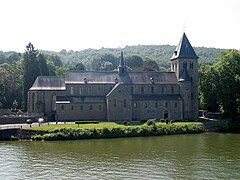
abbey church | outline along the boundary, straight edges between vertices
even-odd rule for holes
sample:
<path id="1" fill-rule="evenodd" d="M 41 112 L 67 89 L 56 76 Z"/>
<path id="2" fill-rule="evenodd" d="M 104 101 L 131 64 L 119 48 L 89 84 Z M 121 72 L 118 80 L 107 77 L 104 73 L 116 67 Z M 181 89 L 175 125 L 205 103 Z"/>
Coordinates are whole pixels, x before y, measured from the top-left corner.
<path id="1" fill-rule="evenodd" d="M 37 116 L 50 116 L 56 120 L 62 121 L 85 120 L 116 121 L 128 121 L 153 119 L 169 119 L 178 120 L 189 119 L 193 120 L 198 118 L 198 58 L 185 33 L 183 35 L 178 45 L 171 58 L 171 72 L 128 72 L 124 60 L 124 55 L 122 50 L 119 61 L 118 71 L 107 72 L 97 71 L 68 71 L 64 77 L 42 76 L 37 77 L 33 85 L 29 90 L 28 95 L 28 113 Z"/>

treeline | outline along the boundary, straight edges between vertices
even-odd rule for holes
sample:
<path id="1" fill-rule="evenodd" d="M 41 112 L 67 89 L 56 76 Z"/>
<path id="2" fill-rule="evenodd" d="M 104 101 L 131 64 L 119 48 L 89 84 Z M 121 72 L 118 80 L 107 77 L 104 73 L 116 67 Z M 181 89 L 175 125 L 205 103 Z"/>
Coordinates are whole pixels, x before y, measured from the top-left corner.
<path id="1" fill-rule="evenodd" d="M 88 49 L 80 51 L 70 51 L 62 50 L 59 52 L 41 51 L 35 49 L 30 42 L 25 49 L 25 53 L 18 53 L 13 51 L 7 52 L 0 51 L 0 108 L 17 108 L 26 109 L 26 100 L 27 92 L 34 82 L 37 76 L 63 76 L 65 71 L 70 70 L 90 70 L 109 71 L 117 69 L 120 53 L 120 48 L 114 48 Z M 164 45 L 155 46 L 155 45 L 144 46 L 138 45 L 140 46 L 127 46 L 123 49 L 125 61 L 129 71 L 168 71 L 170 68 L 170 58 L 176 46 Z M 200 64 L 204 64 L 208 63 L 212 64 L 217 61 L 218 54 L 222 51 L 221 49 L 207 48 L 195 48 L 200 58 Z"/>
<path id="2" fill-rule="evenodd" d="M 221 112 L 229 117 L 234 121 L 236 120 L 240 120 L 239 114 L 240 112 L 240 51 L 236 50 L 229 50 L 221 53 L 219 57 L 219 61 L 211 65 L 207 64 L 201 66 L 199 70 L 199 74 L 200 78 L 199 83 L 199 90 L 200 108 L 205 109 L 212 112 Z"/>
<path id="3" fill-rule="evenodd" d="M 100 55 L 109 54 L 117 58 L 120 56 L 120 48 L 102 48 L 100 49 L 87 49 L 80 51 L 67 51 L 63 49 L 59 52 L 43 51 L 44 53 L 49 54 L 53 54 L 58 55 L 61 59 L 64 65 L 75 65 L 80 62 L 83 63 L 87 70 L 96 70 L 95 68 L 100 66 L 95 65 L 97 58 L 98 60 Z M 122 49 L 125 56 L 134 55 L 140 56 L 144 59 L 149 59 L 156 62 L 160 68 L 160 70 L 165 70 L 170 68 L 170 59 L 176 47 L 177 46 L 165 45 L 139 45 L 137 46 L 127 46 Z M 198 47 L 194 48 L 199 58 L 199 64 L 213 64 L 218 56 L 219 53 L 223 51 L 223 49 L 210 48 Z"/>

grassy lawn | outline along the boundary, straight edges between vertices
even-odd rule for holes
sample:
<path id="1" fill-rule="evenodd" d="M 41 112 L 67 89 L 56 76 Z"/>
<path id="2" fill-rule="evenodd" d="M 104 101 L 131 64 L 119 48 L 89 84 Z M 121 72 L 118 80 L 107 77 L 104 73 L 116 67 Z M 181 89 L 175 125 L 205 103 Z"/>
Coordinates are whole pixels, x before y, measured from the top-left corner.
<path id="1" fill-rule="evenodd" d="M 94 129 L 92 128 L 99 129 L 108 128 L 108 129 L 121 127 L 125 128 L 126 127 L 132 127 L 143 126 L 147 124 L 142 124 L 138 122 L 130 122 L 132 123 L 128 126 L 126 126 L 120 123 L 112 122 L 102 122 L 98 124 L 80 124 L 78 127 L 78 125 L 73 123 L 71 124 L 51 124 L 47 125 L 46 123 L 40 126 L 36 126 L 31 128 L 27 128 L 30 130 L 40 130 L 45 131 L 57 129 L 64 128 L 81 128 Z M 181 125 L 196 124 L 203 124 L 199 122 L 175 122 L 174 125 L 178 125 L 183 126 Z M 156 125 L 158 126 L 162 125 L 166 125 L 165 123 L 157 122 Z"/>

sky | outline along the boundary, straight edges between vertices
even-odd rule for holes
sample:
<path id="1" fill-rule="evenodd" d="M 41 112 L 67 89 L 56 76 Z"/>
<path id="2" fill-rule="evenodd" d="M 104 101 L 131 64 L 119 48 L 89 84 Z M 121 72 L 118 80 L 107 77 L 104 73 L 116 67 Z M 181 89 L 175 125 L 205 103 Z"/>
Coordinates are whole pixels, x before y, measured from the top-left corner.
<path id="1" fill-rule="evenodd" d="M 11 51 L 24 52 L 26 46 L 30 41 L 38 50 L 60 51 L 63 49 L 77 51 L 90 48 L 95 49 L 104 48 L 116 48 L 134 45 L 161 45 L 166 44 L 173 45 L 177 45 L 184 31 L 193 47 L 210 47 L 231 49 L 232 48 L 240 50 L 240 0 L 0 0 L 0 20 L 1 24 L 0 31 L 0 50 L 5 51 Z"/>

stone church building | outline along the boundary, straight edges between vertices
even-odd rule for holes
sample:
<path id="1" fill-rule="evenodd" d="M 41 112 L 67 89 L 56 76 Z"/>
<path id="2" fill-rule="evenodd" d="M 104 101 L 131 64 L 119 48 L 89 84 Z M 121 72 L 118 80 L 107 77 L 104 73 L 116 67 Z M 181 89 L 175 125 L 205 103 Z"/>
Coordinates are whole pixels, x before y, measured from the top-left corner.
<path id="1" fill-rule="evenodd" d="M 28 95 L 28 113 L 37 116 L 50 116 L 60 121 L 81 120 L 120 121 L 127 120 L 127 121 L 144 120 L 153 118 L 158 119 L 166 119 L 166 118 L 178 120 L 189 119 L 193 120 L 198 118 L 198 58 L 185 33 L 184 33 L 178 45 L 171 58 L 171 72 L 127 72 L 122 51 L 119 62 L 118 71 L 109 72 L 93 71 L 68 71 L 65 77 L 41 76 L 37 77 L 33 85 L 29 90 Z"/>

